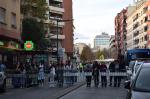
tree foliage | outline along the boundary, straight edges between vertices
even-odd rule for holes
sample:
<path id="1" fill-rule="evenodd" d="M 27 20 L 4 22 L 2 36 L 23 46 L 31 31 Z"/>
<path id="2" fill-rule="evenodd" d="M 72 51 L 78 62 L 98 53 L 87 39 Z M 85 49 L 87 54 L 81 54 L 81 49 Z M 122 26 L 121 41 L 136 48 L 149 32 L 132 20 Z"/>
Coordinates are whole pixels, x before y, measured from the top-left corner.
<path id="1" fill-rule="evenodd" d="M 99 59 L 103 54 L 104 53 L 100 50 L 97 51 L 95 57 L 96 55 L 96 59 Z"/>
<path id="2" fill-rule="evenodd" d="M 94 59 L 94 55 L 89 46 L 85 46 L 83 49 L 82 53 L 81 54 L 80 59 L 84 62 L 88 61 L 92 61 Z"/>
<path id="3" fill-rule="evenodd" d="M 48 4 L 47 6 L 46 0 L 21 0 L 21 12 L 24 16 L 25 17 L 32 17 L 30 16 L 35 17 L 41 19 L 46 19 L 47 18 L 46 13 L 48 10 L 49 12 Z"/>
<path id="4" fill-rule="evenodd" d="M 96 55 L 96 59 L 100 59 L 100 56 L 102 58 L 103 57 L 105 59 L 110 58 L 110 53 L 109 49 L 104 48 L 102 51 L 100 50 L 97 51 L 95 57 Z"/>
<path id="5" fill-rule="evenodd" d="M 29 18 L 25 18 L 27 19 L 23 19 L 22 25 L 23 27 L 21 36 L 23 41 L 33 41 L 35 45 L 36 49 L 39 49 L 37 50 L 42 49 L 46 49 L 49 45 L 48 40 L 45 39 L 45 35 L 44 24 L 41 22 L 37 22 L 37 20 L 35 19 Z"/>

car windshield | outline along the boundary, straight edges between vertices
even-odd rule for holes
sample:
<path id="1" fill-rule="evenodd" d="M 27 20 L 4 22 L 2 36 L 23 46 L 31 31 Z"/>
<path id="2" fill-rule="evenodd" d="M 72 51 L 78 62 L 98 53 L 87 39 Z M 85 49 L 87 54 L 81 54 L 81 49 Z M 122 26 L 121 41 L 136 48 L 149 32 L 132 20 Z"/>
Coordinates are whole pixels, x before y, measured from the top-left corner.
<path id="1" fill-rule="evenodd" d="M 142 68 L 136 80 L 135 84 L 135 88 L 133 89 L 140 91 L 149 91 L 150 93 L 150 76 L 149 78 L 150 74 L 150 68 Z"/>

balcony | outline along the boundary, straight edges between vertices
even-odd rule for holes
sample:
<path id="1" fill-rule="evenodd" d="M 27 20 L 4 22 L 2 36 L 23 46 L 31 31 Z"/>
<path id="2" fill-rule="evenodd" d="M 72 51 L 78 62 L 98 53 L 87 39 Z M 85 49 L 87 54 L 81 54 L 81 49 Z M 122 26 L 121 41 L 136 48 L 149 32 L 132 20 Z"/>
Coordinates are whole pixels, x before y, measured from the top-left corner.
<path id="1" fill-rule="evenodd" d="M 57 7 L 50 5 L 49 8 L 50 8 L 50 12 L 55 12 L 56 13 L 63 14 L 64 12 L 64 8 L 58 7 Z"/>
<path id="2" fill-rule="evenodd" d="M 60 40 L 61 40 L 65 39 L 65 35 L 60 35 L 59 33 L 58 38 Z M 51 34 L 50 38 L 53 39 L 57 39 L 57 35 Z"/>
<path id="3" fill-rule="evenodd" d="M 57 21 L 55 20 L 50 20 L 50 22 L 53 26 L 57 26 Z M 58 22 L 58 27 L 63 27 L 65 24 L 65 22 Z"/>
<path id="4" fill-rule="evenodd" d="M 63 2 L 63 0 L 62 0 L 54 0 L 52 1 Z"/>

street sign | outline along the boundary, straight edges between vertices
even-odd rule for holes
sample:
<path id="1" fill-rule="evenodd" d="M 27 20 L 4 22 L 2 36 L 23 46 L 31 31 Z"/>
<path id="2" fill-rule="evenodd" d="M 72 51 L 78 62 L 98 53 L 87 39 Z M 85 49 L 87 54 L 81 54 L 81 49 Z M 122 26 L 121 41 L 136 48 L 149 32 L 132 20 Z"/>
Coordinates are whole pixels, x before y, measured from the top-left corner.
<path id="1" fill-rule="evenodd" d="M 34 46 L 34 43 L 31 41 L 26 41 L 26 43 L 24 43 L 24 49 L 28 51 L 33 50 Z"/>
<path id="2" fill-rule="evenodd" d="M 60 48 L 59 50 L 58 48 L 58 54 L 60 58 L 61 56 L 61 59 L 64 55 L 64 50 L 65 52 L 64 48 Z"/>

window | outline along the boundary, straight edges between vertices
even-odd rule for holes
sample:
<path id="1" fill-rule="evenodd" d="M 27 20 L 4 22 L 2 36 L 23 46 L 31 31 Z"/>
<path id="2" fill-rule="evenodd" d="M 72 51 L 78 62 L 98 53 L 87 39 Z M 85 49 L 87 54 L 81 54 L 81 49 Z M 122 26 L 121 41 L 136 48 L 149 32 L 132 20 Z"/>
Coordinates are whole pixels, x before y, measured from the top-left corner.
<path id="1" fill-rule="evenodd" d="M 17 14 L 13 13 L 11 15 L 11 20 L 12 28 L 16 28 L 16 15 Z"/>
<path id="2" fill-rule="evenodd" d="M 146 32 L 148 30 L 148 26 L 145 26 L 144 28 L 144 32 Z"/>
<path id="3" fill-rule="evenodd" d="M 5 23 L 6 11 L 4 8 L 0 8 L 0 21 L 1 23 Z"/>
<path id="4" fill-rule="evenodd" d="M 148 17 L 147 15 L 144 19 L 144 22 L 147 22 L 148 21 Z"/>

